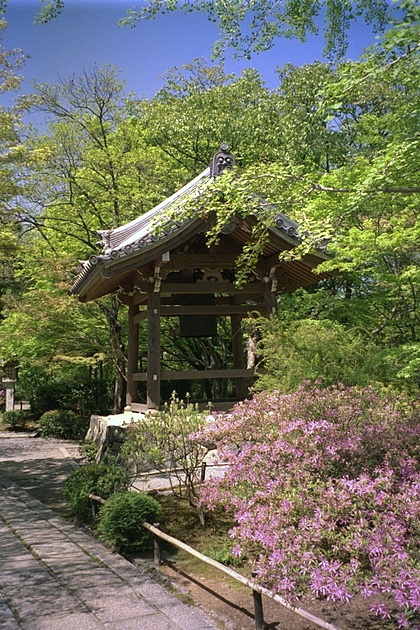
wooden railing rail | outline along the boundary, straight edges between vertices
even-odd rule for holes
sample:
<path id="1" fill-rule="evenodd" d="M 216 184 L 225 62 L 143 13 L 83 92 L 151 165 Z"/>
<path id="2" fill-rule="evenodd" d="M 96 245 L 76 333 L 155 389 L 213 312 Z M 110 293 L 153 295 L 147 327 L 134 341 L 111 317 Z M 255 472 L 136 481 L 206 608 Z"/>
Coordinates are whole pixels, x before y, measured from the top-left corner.
<path id="1" fill-rule="evenodd" d="M 264 630 L 264 624 L 262 600 L 261 596 L 264 595 L 270 598 L 297 615 L 311 622 L 316 626 L 328 630 L 340 630 L 339 628 L 330 623 L 318 618 L 307 611 L 293 605 L 279 595 L 257 584 L 223 564 L 201 553 L 177 539 L 163 532 L 155 525 L 144 522 L 141 525 L 153 535 L 154 543 L 154 560 L 156 564 L 161 564 L 161 553 L 160 540 L 163 540 L 193 556 L 207 564 L 219 570 L 252 590 L 254 603 L 255 621 L 255 626 L 256 630 Z M 90 499 L 101 504 L 106 504 L 105 500 L 93 494 L 88 494 Z"/>

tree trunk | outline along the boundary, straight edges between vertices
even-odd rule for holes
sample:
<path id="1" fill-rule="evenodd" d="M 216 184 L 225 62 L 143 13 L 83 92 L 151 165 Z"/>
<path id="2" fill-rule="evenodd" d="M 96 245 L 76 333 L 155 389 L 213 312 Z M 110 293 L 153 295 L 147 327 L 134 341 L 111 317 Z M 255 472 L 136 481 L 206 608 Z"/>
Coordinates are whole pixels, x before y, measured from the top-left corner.
<path id="1" fill-rule="evenodd" d="M 115 368 L 114 398 L 113 405 L 113 413 L 117 414 L 122 412 L 125 400 L 126 378 L 126 360 L 123 342 L 121 338 L 121 327 L 118 320 L 118 316 L 120 304 L 115 296 L 111 296 L 111 301 L 110 306 L 102 302 L 98 302 L 99 307 L 106 317 L 109 331 L 111 352 Z"/>

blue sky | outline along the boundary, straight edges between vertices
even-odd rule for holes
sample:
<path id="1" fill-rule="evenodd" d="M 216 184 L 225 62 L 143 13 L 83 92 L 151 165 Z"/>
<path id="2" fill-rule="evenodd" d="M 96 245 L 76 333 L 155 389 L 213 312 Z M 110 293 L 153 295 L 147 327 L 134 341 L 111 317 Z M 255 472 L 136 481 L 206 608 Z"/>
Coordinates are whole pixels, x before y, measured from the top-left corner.
<path id="1" fill-rule="evenodd" d="M 217 27 L 206 19 L 205 15 L 196 12 L 186 15 L 176 12 L 139 23 L 135 29 L 117 26 L 118 18 L 123 17 L 127 8 L 133 7 L 133 0 L 65 0 L 65 8 L 60 16 L 46 24 L 34 25 L 34 18 L 41 5 L 39 0 L 10 0 L 6 15 L 8 26 L 4 40 L 5 48 L 21 48 L 30 57 L 21 73 L 25 79 L 22 88 L 22 92 L 30 92 L 30 81 L 54 83 L 60 79 L 66 80 L 74 74 L 78 75 L 96 65 L 100 67 L 106 64 L 117 65 L 121 71 L 120 78 L 126 81 L 127 92 L 133 92 L 139 97 L 152 97 L 163 85 L 162 75 L 171 67 L 186 64 L 197 58 L 211 59 L 212 44 L 218 35 Z M 228 56 L 225 69 L 238 75 L 246 67 L 253 67 L 260 71 L 269 87 L 275 88 L 278 83 L 275 73 L 276 66 L 282 66 L 288 61 L 298 66 L 322 58 L 323 42 L 322 37 L 311 36 L 305 44 L 292 40 L 279 40 L 273 49 L 256 56 L 250 61 L 233 59 L 232 55 Z M 370 29 L 362 23 L 353 27 L 350 33 L 350 45 L 347 58 L 355 59 L 374 39 Z"/>

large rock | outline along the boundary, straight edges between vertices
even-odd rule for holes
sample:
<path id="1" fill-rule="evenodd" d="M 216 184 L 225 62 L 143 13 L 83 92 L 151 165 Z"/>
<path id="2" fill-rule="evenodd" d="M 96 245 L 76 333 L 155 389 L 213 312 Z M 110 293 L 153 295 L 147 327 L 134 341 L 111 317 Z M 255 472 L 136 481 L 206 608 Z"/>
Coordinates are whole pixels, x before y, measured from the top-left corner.
<path id="1" fill-rule="evenodd" d="M 116 415 L 102 416 L 92 415 L 90 419 L 90 426 L 85 439 L 98 444 L 99 448 L 96 458 L 97 463 L 103 460 L 106 454 L 111 455 L 117 455 L 125 439 L 127 427 L 132 421 L 134 422 L 140 418 L 141 414 L 129 411 Z"/>

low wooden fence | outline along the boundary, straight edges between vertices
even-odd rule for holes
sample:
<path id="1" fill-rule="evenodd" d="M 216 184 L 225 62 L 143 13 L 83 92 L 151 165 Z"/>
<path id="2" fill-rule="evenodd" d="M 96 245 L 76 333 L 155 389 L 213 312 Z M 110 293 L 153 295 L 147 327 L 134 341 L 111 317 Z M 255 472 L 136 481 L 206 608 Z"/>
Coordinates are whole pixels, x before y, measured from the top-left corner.
<path id="1" fill-rule="evenodd" d="M 262 595 L 267 596 L 294 613 L 313 623 L 318 627 L 328 630 L 340 630 L 337 627 L 325 621 L 298 607 L 294 606 L 285 600 L 280 596 L 262 587 L 240 574 L 219 562 L 208 557 L 175 538 L 163 532 L 154 525 L 144 522 L 143 527 L 149 531 L 154 536 L 154 555 L 155 563 L 160 564 L 161 558 L 160 540 L 163 540 L 197 558 L 207 564 L 221 571 L 252 590 L 254 603 L 255 619 L 255 624 L 256 630 L 264 630 L 264 625 Z"/>
<path id="2" fill-rule="evenodd" d="M 145 522 L 141 525 L 153 535 L 154 543 L 154 562 L 159 565 L 161 562 L 161 540 L 165 541 L 202 561 L 206 564 L 211 566 L 219 570 L 252 590 L 254 604 L 255 622 L 255 626 L 256 630 L 264 630 L 264 625 L 262 595 L 272 599 L 295 614 L 311 622 L 316 626 L 328 630 L 340 630 L 339 628 L 315 616 L 301 608 L 292 605 L 279 595 L 257 584 L 223 564 L 201 553 L 177 539 L 163 532 L 155 525 Z M 100 497 L 90 494 L 89 499 L 105 505 L 106 501 Z"/>

